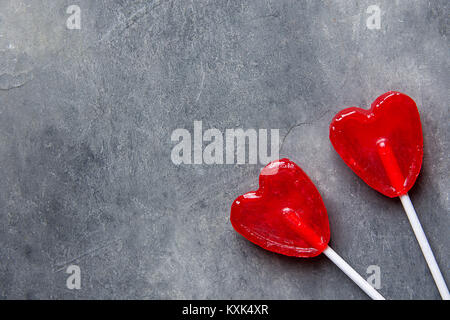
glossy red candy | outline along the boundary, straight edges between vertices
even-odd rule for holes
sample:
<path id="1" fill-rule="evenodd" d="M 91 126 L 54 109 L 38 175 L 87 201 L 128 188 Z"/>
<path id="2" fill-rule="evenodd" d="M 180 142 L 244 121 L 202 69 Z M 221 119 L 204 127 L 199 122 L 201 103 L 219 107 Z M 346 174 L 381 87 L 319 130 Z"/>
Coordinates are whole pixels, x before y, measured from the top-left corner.
<path id="1" fill-rule="evenodd" d="M 330 238 L 329 222 L 325 206 L 317 189 L 300 167 L 288 159 L 281 159 L 269 163 L 261 172 L 259 179 L 259 189 L 240 196 L 232 203 L 230 220 L 235 230 L 252 242 L 268 250 L 290 256 L 303 257 L 311 257 L 319 255 L 326 248 Z"/>
<path id="2" fill-rule="evenodd" d="M 375 100 L 369 110 L 353 107 L 342 110 L 333 119 L 330 126 L 330 140 L 336 151 L 350 168 L 370 186 L 388 197 L 395 197 L 406 194 L 413 185 L 420 171 L 423 155 L 423 138 L 419 113 L 415 102 L 408 96 L 399 92 L 390 91 L 382 95 Z"/>

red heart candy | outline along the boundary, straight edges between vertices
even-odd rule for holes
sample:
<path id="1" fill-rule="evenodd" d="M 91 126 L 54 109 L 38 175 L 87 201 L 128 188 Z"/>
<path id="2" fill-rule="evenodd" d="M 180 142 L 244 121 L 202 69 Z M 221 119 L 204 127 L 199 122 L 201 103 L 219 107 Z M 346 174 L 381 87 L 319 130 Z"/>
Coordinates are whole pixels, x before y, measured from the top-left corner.
<path id="1" fill-rule="evenodd" d="M 269 163 L 261 172 L 259 179 L 259 189 L 240 196 L 232 203 L 230 220 L 236 231 L 252 242 L 268 250 L 290 256 L 303 257 L 313 257 L 318 255 L 326 248 L 330 238 L 329 222 L 325 206 L 317 189 L 300 167 L 288 159 L 281 159 Z"/>
<path id="2" fill-rule="evenodd" d="M 330 140 L 336 151 L 350 168 L 370 186 L 388 197 L 395 197 L 406 194 L 410 190 L 419 174 L 422 163 L 423 153 L 423 138 L 419 113 L 415 102 L 408 96 L 399 92 L 390 91 L 377 98 L 372 104 L 369 110 L 353 107 L 342 110 L 333 119 L 330 125 Z"/>

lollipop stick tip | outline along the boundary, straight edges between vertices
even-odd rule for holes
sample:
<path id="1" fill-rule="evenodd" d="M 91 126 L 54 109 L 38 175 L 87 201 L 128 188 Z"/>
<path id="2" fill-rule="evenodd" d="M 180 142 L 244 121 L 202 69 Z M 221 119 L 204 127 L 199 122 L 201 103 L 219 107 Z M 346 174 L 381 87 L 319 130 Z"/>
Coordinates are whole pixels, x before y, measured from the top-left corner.
<path id="1" fill-rule="evenodd" d="M 424 256 L 434 280 L 441 296 L 443 300 L 450 300 L 450 294 L 444 279 L 429 244 L 419 220 L 417 216 L 416 212 L 408 194 L 400 196 L 400 199 L 408 218 L 413 230 Z"/>

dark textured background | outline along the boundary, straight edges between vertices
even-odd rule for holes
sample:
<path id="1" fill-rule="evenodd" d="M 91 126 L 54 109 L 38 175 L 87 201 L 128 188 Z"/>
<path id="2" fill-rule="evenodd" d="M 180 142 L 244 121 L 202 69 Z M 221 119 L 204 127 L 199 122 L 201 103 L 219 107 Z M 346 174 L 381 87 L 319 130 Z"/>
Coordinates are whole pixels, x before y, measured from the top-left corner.
<path id="1" fill-rule="evenodd" d="M 423 123 L 425 150 L 423 170 L 410 195 L 445 278 L 449 280 L 449 140 L 449 80 L 448 1 L 130 1 L 46 1 L 0 0 L 0 298 L 136 298 L 215 299 L 244 298 L 308 299 L 367 298 L 364 293 L 324 256 L 312 259 L 290 258 L 264 251 L 236 234 L 229 223 L 229 206 L 238 195 L 256 188 L 260 165 L 174 165 L 170 159 L 172 130 L 182 127 L 192 131 L 193 120 L 203 120 L 203 128 L 279 128 L 282 141 L 281 154 L 297 162 L 315 182 L 328 209 L 332 233 L 331 245 L 363 276 L 369 264 L 381 266 L 381 293 L 390 299 L 440 298 L 398 199 L 388 199 L 365 185 L 340 159 L 328 141 L 328 125 L 333 115 L 343 107 L 354 105 L 368 107 L 377 96 L 390 89 L 405 92 L 417 102 Z M 82 30 L 66 30 L 66 7 L 77 3 L 82 9 Z M 82 290 L 67 290 L 65 268 L 72 263 L 81 266 Z M 381 30 L 366 29 L 366 8 L 375 3 L 382 9 Z"/>

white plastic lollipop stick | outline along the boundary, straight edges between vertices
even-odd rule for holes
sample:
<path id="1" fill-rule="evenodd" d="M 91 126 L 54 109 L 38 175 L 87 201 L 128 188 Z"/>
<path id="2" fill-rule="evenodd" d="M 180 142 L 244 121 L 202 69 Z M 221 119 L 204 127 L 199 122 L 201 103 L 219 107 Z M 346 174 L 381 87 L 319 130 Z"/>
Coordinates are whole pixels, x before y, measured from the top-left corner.
<path id="1" fill-rule="evenodd" d="M 449 292 L 431 249 L 429 244 L 408 194 L 406 194 L 399 197 L 405 210 L 415 235 L 437 286 L 443 300 L 449 300 L 450 298 Z M 401 190 L 404 186 L 404 179 L 403 175 L 393 151 L 389 143 L 384 139 L 380 139 L 377 143 L 377 149 L 391 184 L 396 187 L 397 190 Z"/>
<path id="2" fill-rule="evenodd" d="M 411 201 L 408 194 L 399 197 L 404 208 L 415 235 L 418 241 L 429 268 L 439 291 L 441 296 L 443 300 L 449 300 L 450 296 L 449 291 L 429 244 Z"/>
<path id="3" fill-rule="evenodd" d="M 350 278 L 369 296 L 374 300 L 385 300 L 385 298 L 378 292 L 364 279 L 347 263 L 330 247 L 329 246 L 322 252 L 333 262 Z"/>

